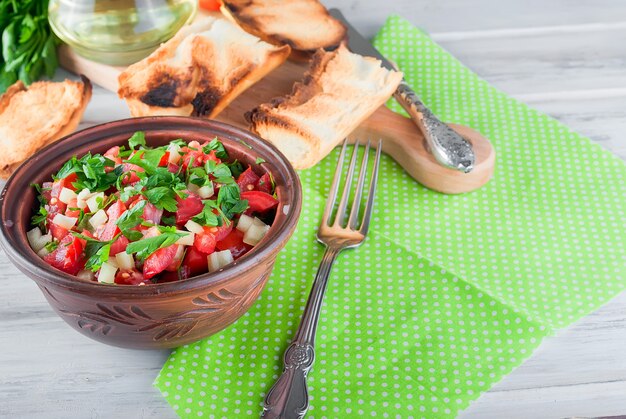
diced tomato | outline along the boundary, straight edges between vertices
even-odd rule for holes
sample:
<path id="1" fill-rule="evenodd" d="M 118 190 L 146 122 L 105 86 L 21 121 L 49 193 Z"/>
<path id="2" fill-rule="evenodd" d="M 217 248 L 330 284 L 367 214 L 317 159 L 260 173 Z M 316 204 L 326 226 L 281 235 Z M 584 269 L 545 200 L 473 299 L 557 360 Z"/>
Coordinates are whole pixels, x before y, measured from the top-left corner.
<path id="1" fill-rule="evenodd" d="M 221 241 L 230 233 L 233 228 L 233 222 L 228 220 L 224 221 L 223 219 L 223 224 L 220 226 L 211 227 L 207 226 L 203 228 L 207 231 L 214 235 L 217 241 Z"/>
<path id="2" fill-rule="evenodd" d="M 95 237 L 91 232 L 87 230 L 84 230 L 80 233 L 84 236 L 94 239 L 96 239 L 96 235 Z"/>
<path id="3" fill-rule="evenodd" d="M 138 285 L 145 282 L 143 274 L 134 269 L 130 270 L 121 270 L 117 272 L 114 282 L 120 285 Z"/>
<path id="4" fill-rule="evenodd" d="M 64 213 L 67 207 L 66 204 L 59 200 L 59 196 L 61 191 L 64 186 L 64 179 L 61 179 L 52 183 L 50 193 L 50 197 L 48 201 L 48 205 L 46 207 L 48 213 L 53 215 L 59 213 Z"/>
<path id="5" fill-rule="evenodd" d="M 174 173 L 178 173 L 180 166 L 177 165 L 172 163 L 168 163 L 167 167 L 169 172 Z"/>
<path id="6" fill-rule="evenodd" d="M 234 259 L 237 259 L 254 247 L 243 242 L 244 233 L 234 228 L 226 237 L 217 243 L 216 248 L 221 251 L 226 250 L 230 250 L 232 255 Z"/>
<path id="7" fill-rule="evenodd" d="M 130 196 L 128 200 L 124 201 L 123 201 L 127 208 L 131 208 L 138 202 L 142 200 L 143 200 L 143 196 L 139 194 L 137 195 Z"/>
<path id="8" fill-rule="evenodd" d="M 77 181 L 78 177 L 77 173 L 72 173 L 58 181 L 61 182 L 61 187 L 63 187 L 76 191 L 76 187 L 73 184 L 73 182 Z"/>
<path id="9" fill-rule="evenodd" d="M 255 190 L 269 194 L 271 194 L 272 190 L 272 184 L 270 175 L 266 171 L 259 179 L 255 186 Z"/>
<path id="10" fill-rule="evenodd" d="M 164 210 L 158 208 L 150 202 L 146 201 L 143 211 L 142 218 L 146 221 L 150 222 L 156 225 L 159 224 Z M 133 203 L 129 205 L 129 209 L 130 209 L 137 205 L 145 199 L 139 196 Z"/>
<path id="11" fill-rule="evenodd" d="M 199 0 L 199 4 L 200 8 L 210 11 L 219 11 L 221 6 L 221 1 L 219 0 Z"/>
<path id="12" fill-rule="evenodd" d="M 187 278 L 208 272 L 208 266 L 207 255 L 201 252 L 194 247 L 189 247 L 185 255 L 182 265 L 180 269 L 180 278 Z"/>
<path id="13" fill-rule="evenodd" d="M 246 191 L 250 191 L 254 189 L 256 185 L 259 180 L 259 177 L 249 166 L 245 171 L 240 174 L 237 180 L 237 184 L 242 192 Z"/>
<path id="14" fill-rule="evenodd" d="M 96 230 L 96 234 L 99 240 L 106 241 L 111 240 L 114 236 L 120 232 L 119 227 L 115 223 L 126 209 L 126 207 L 122 201 L 116 200 L 106 211 L 108 219 L 102 231 Z"/>
<path id="15" fill-rule="evenodd" d="M 209 160 L 211 160 L 218 164 L 219 164 L 223 161 L 217 157 L 215 150 L 212 150 L 208 153 L 210 154 L 205 154 L 204 161 L 205 162 Z"/>
<path id="16" fill-rule="evenodd" d="M 111 244 L 110 251 L 110 256 L 114 256 L 121 252 L 125 251 L 129 243 L 129 241 L 125 236 L 121 235 Z"/>
<path id="17" fill-rule="evenodd" d="M 163 167 L 168 166 L 169 162 L 168 162 L 170 154 L 169 150 L 168 152 L 167 150 L 160 160 L 158 166 Z"/>
<path id="18" fill-rule="evenodd" d="M 258 191 L 246 191 L 241 193 L 241 200 L 248 200 L 249 208 L 250 212 L 255 213 L 262 213 L 267 211 L 277 206 L 279 201 L 267 193 Z"/>
<path id="19" fill-rule="evenodd" d="M 51 191 L 53 186 L 53 182 L 45 182 L 43 183 L 42 184 L 42 195 L 46 203 L 50 201 L 51 197 Z"/>
<path id="20" fill-rule="evenodd" d="M 103 155 L 105 157 L 112 159 L 119 156 L 120 147 L 118 146 L 114 146 L 107 150 Z"/>
<path id="21" fill-rule="evenodd" d="M 65 212 L 65 215 L 69 217 L 73 217 L 77 218 L 79 217 L 81 213 L 80 209 L 77 208 L 77 200 L 78 199 L 74 198 L 67 204 L 67 208 Z"/>
<path id="22" fill-rule="evenodd" d="M 204 205 L 201 198 L 197 195 L 188 191 L 184 191 L 189 195 L 185 198 L 181 198 L 176 195 L 176 199 L 178 206 L 176 213 L 176 224 L 184 224 L 196 215 L 203 211 Z"/>
<path id="23" fill-rule="evenodd" d="M 127 175 L 123 175 L 122 183 L 125 185 L 133 184 L 139 181 L 140 179 L 136 172 L 144 172 L 144 169 L 134 164 L 128 163 L 124 163 L 122 166 L 122 173 L 130 173 Z"/>
<path id="24" fill-rule="evenodd" d="M 117 165 L 122 164 L 122 160 L 119 156 L 120 147 L 118 146 L 114 146 L 108 150 L 104 153 L 104 157 L 105 157 L 111 160 Z M 108 172 L 112 171 L 115 167 L 108 166 L 104 168 L 106 172 Z"/>
<path id="25" fill-rule="evenodd" d="M 154 205 L 149 202 L 145 205 L 142 217 L 145 220 L 151 222 L 156 225 L 160 223 L 163 212 L 163 209 L 159 209 Z"/>
<path id="26" fill-rule="evenodd" d="M 199 251 L 206 255 L 214 252 L 215 250 L 217 240 L 214 234 L 210 232 L 208 227 L 204 227 L 204 233 L 196 234 L 194 240 L 194 247 Z"/>
<path id="27" fill-rule="evenodd" d="M 180 279 L 181 279 L 179 275 L 179 271 L 175 270 L 176 271 L 165 271 L 160 274 L 158 278 L 158 283 L 176 282 Z"/>
<path id="28" fill-rule="evenodd" d="M 75 275 L 83 268 L 84 264 L 82 253 L 86 243 L 84 240 L 76 237 L 71 234 L 67 234 L 60 242 L 58 246 L 54 251 L 47 255 L 44 259 L 47 263 L 56 268 L 70 274 Z"/>
<path id="29" fill-rule="evenodd" d="M 169 245 L 171 246 L 159 249 L 146 258 L 143 269 L 144 278 L 149 279 L 162 272 L 173 262 L 177 252 L 178 245 Z"/>
<path id="30" fill-rule="evenodd" d="M 199 167 L 203 165 L 205 156 L 202 150 L 191 150 L 187 148 L 187 152 L 182 156 L 182 166 L 184 170 L 188 169 L 190 162 L 193 167 Z M 182 149 L 185 150 L 186 146 Z"/>
<path id="31" fill-rule="evenodd" d="M 174 272 L 178 270 L 185 254 L 185 247 L 181 245 L 175 245 L 176 247 L 176 253 L 174 258 L 170 264 L 166 267 L 166 271 Z"/>
<path id="32" fill-rule="evenodd" d="M 48 223 L 47 222 L 49 232 L 52 234 L 53 238 L 59 241 L 63 239 L 69 232 L 69 230 L 56 224 L 52 222 L 53 217 L 54 219 L 54 214 L 50 213 L 47 215 L 47 219 Z"/>

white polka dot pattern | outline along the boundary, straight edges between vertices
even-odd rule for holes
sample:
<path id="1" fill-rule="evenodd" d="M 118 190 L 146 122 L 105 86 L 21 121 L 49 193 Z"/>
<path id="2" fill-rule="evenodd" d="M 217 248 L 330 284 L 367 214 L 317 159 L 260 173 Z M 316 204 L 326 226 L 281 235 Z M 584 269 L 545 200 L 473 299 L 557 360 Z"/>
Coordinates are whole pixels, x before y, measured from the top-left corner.
<path id="1" fill-rule="evenodd" d="M 444 119 L 474 127 L 491 139 L 498 153 L 495 178 L 478 192 L 452 197 L 430 191 L 416 184 L 391 158 L 383 158 L 377 200 L 370 237 L 360 249 L 341 255 L 332 273 L 318 332 L 316 362 L 309 378 L 311 401 L 309 418 L 362 417 L 451 418 L 530 355 L 545 336 L 583 316 L 623 290 L 626 284 L 625 247 L 626 168 L 620 160 L 557 122 L 502 94 L 472 73 L 423 34 L 398 17 L 391 17 L 376 38 L 376 46 L 404 70 L 408 79 L 429 106 Z M 281 356 L 295 330 L 323 249 L 314 239 L 337 155 L 336 151 L 315 168 L 301 173 L 306 202 L 296 233 L 280 256 L 266 289 L 250 311 L 228 329 L 203 341 L 176 349 L 154 383 L 181 417 L 235 418 L 258 417 L 264 395 L 282 369 Z"/>

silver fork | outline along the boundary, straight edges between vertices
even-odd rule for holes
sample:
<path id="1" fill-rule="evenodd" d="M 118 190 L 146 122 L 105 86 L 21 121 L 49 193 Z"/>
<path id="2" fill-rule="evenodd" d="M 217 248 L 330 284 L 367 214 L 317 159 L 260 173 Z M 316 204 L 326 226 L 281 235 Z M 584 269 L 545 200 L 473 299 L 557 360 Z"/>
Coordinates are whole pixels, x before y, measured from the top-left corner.
<path id="1" fill-rule="evenodd" d="M 272 419 L 288 419 L 303 418 L 309 406 L 309 399 L 306 378 L 313 365 L 315 355 L 314 350 L 315 333 L 332 264 L 343 249 L 356 247 L 363 243 L 368 231 L 374 200 L 374 195 L 377 182 L 381 150 L 381 141 L 378 142 L 376 155 L 370 182 L 367 203 L 361 220 L 359 213 L 366 175 L 370 145 L 368 140 L 359 174 L 354 198 L 347 222 L 348 202 L 355 170 L 359 145 L 358 140 L 354 147 L 345 183 L 335 218 L 332 220 L 332 213 L 337 197 L 346 151 L 346 141 L 344 141 L 322 220 L 316 237 L 326 248 L 305 307 L 296 335 L 284 354 L 284 371 L 267 394 L 264 401 L 264 409 L 260 417 Z"/>

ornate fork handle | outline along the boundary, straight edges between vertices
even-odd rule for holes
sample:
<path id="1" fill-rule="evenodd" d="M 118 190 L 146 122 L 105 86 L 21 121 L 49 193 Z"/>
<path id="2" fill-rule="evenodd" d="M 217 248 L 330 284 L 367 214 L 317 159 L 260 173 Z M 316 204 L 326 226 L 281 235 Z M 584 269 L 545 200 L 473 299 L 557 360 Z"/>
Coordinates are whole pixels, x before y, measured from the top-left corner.
<path id="1" fill-rule="evenodd" d="M 314 345 L 316 329 L 328 280 L 332 265 L 342 247 L 328 246 L 319 267 L 296 334 L 295 338 L 285 352 L 284 357 L 284 369 L 281 375 L 265 397 L 262 417 L 272 419 L 299 419 L 304 417 L 309 405 L 308 389 L 306 382 L 306 376 L 311 369 L 315 358 Z"/>

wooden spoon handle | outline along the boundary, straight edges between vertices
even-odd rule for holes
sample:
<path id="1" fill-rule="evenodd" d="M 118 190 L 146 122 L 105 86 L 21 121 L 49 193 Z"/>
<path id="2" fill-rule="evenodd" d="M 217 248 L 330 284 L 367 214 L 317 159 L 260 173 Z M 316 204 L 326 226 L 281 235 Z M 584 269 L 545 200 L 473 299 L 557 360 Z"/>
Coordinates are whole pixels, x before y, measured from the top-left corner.
<path id="1" fill-rule="evenodd" d="M 488 139 L 476 131 L 463 125 L 448 124 L 471 143 L 475 154 L 475 162 L 474 169 L 468 173 L 446 168 L 440 165 L 426 148 L 424 138 L 420 131 L 413 121 L 382 106 L 356 129 L 348 138 L 352 143 L 357 139 L 363 140 L 369 138 L 373 140 L 383 138 L 383 151 L 396 160 L 407 172 L 411 176 L 420 183 L 429 188 L 443 193 L 454 194 L 469 192 L 477 189 L 489 181 L 493 173 L 495 164 L 495 151 Z"/>

